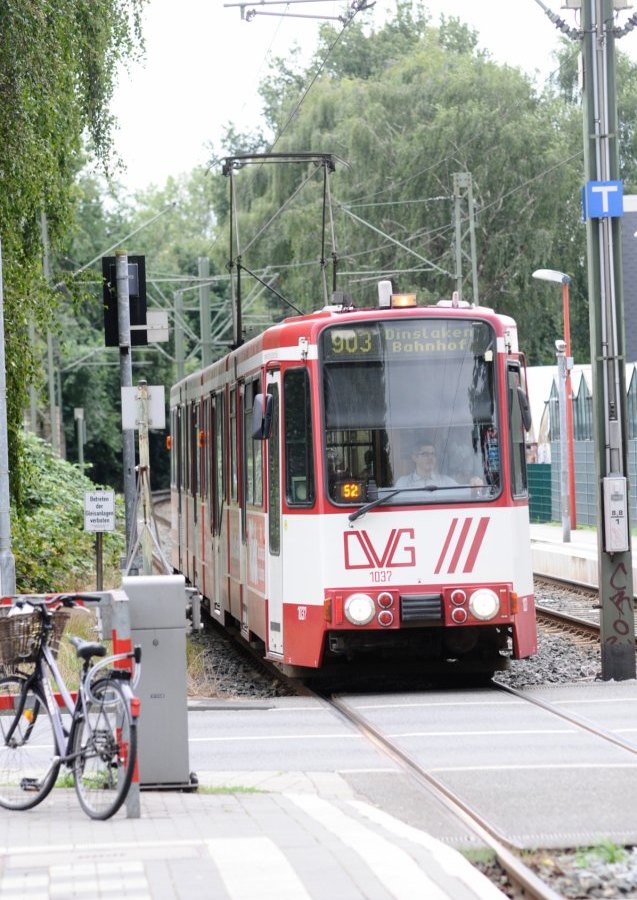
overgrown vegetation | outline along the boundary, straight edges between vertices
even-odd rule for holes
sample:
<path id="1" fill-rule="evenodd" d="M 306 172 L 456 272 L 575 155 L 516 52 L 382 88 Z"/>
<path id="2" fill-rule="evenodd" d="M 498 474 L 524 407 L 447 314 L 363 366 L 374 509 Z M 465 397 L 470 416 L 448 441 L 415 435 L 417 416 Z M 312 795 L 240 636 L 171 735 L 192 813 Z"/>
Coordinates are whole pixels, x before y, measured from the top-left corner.
<path id="1" fill-rule="evenodd" d="M 113 121 L 109 108 L 118 61 L 132 58 L 141 45 L 140 16 L 145 0 L 58 0 L 54 3 L 37 0 L 4 0 L 0 5 L 0 232 L 2 245 L 9 446 L 12 500 L 21 504 L 21 426 L 29 381 L 38 379 L 38 370 L 27 335 L 30 323 L 45 334 L 60 299 L 43 270 L 42 221 L 45 216 L 52 250 L 59 246 L 72 227 L 77 176 L 88 152 L 107 169 L 113 163 L 111 141 Z"/>
<path id="2" fill-rule="evenodd" d="M 625 847 L 618 845 L 609 839 L 605 839 L 595 846 L 584 848 L 580 848 L 577 852 L 577 863 L 579 867 L 586 868 L 590 866 L 592 862 L 601 862 L 607 864 L 621 863 L 627 858 L 628 853 Z"/>
<path id="3" fill-rule="evenodd" d="M 23 502 L 19 510 L 12 509 L 12 545 L 16 566 L 16 585 L 18 593 L 36 593 L 88 589 L 95 583 L 95 534 L 84 531 L 84 493 L 95 488 L 95 484 L 72 465 L 54 455 L 49 445 L 31 435 L 24 435 Z M 119 578 L 119 558 L 124 549 L 123 505 L 118 497 L 117 514 L 118 523 L 116 532 L 103 534 L 104 555 L 104 586 L 114 586 L 114 579 Z"/>
<path id="4" fill-rule="evenodd" d="M 454 173 L 471 172 L 476 204 L 477 267 L 481 302 L 517 318 L 521 344 L 531 365 L 554 363 L 554 335 L 561 333 L 561 305 L 554 287 L 532 280 L 533 269 L 556 267 L 571 274 L 571 341 L 577 363 L 590 357 L 584 227 L 581 222 L 580 189 L 583 176 L 581 100 L 577 77 L 579 44 L 565 39 L 550 82 L 541 86 L 518 68 L 497 64 L 480 45 L 479 35 L 452 15 L 434 24 L 424 2 L 398 0 L 394 17 L 375 27 L 358 14 L 341 33 L 341 25 L 322 24 L 315 58 L 303 66 L 299 53 L 275 60 L 259 88 L 264 117 L 243 134 L 230 122 L 224 136 L 210 134 L 217 154 L 210 166 L 143 192 L 122 205 L 100 180 L 79 173 L 83 158 L 81 131 L 87 127 L 97 156 L 109 169 L 109 101 L 115 62 L 140 47 L 139 14 L 146 0 L 64 0 L 52 5 L 29 0 L 9 0 L 0 7 L 0 157 L 0 231 L 4 248 L 12 502 L 21 503 L 18 448 L 27 377 L 42 378 L 26 351 L 28 320 L 36 318 L 42 336 L 50 323 L 58 329 L 65 438 L 70 457 L 77 460 L 73 407 L 86 409 L 86 454 L 95 481 L 121 486 L 119 391 L 115 351 L 103 348 L 100 268 L 72 275 L 120 236 L 136 232 L 128 252 L 146 255 L 150 306 L 171 308 L 174 290 L 185 287 L 185 372 L 198 367 L 197 256 L 211 257 L 213 353 L 224 353 L 231 340 L 228 276 L 229 190 L 218 159 L 228 154 L 265 151 L 330 153 L 342 159 L 329 183 L 333 203 L 335 246 L 320 244 L 323 187 L 320 170 L 303 166 L 250 166 L 235 174 L 244 266 L 258 273 L 298 308 L 308 312 L 325 304 L 324 284 L 331 290 L 331 252 L 338 261 L 337 288 L 350 294 L 357 305 L 375 305 L 377 279 L 393 277 L 401 290 L 417 292 L 421 304 L 450 296 L 455 285 Z M 637 190 L 637 66 L 617 49 L 617 80 L 621 176 L 627 192 Z M 290 314 L 278 296 L 244 273 L 244 330 L 246 335 Z M 153 385 L 174 383 L 173 345 L 135 349 L 136 372 Z M 40 209 L 49 220 L 53 284 L 63 284 L 69 295 L 46 288 L 41 265 Z M 162 436 L 151 433 L 152 487 L 166 486 L 168 463 Z M 464 259 L 464 296 L 471 296 L 470 265 Z M 318 263 L 323 254 L 328 262 L 324 280 Z"/>

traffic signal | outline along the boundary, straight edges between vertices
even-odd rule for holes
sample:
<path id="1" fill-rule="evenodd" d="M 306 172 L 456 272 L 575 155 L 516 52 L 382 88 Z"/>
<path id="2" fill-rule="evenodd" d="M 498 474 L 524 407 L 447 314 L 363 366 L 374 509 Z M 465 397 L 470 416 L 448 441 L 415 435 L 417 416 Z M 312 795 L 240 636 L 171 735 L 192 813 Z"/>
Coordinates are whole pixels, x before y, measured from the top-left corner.
<path id="1" fill-rule="evenodd" d="M 128 256 L 130 322 L 131 326 L 131 346 L 147 345 L 147 331 L 145 327 L 138 330 L 132 326 L 147 326 L 146 313 L 147 308 L 146 289 L 145 256 Z M 105 341 L 105 346 L 119 346 L 119 338 L 116 269 L 116 257 L 102 257 L 102 264 Z"/>

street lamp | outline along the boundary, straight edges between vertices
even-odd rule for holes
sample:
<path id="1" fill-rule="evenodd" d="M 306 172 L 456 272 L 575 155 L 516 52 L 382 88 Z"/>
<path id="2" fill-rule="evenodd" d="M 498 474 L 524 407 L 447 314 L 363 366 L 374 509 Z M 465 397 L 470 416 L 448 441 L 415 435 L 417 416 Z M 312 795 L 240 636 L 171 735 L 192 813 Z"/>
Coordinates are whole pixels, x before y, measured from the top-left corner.
<path id="1" fill-rule="evenodd" d="M 564 369 L 563 373 L 566 397 L 566 435 L 568 479 L 570 504 L 570 524 L 573 529 L 577 528 L 576 515 L 576 505 L 575 476 L 572 396 L 571 375 L 572 361 L 570 347 L 569 289 L 571 279 L 569 275 L 559 271 L 547 269 L 538 269 L 531 274 L 536 279 L 562 284 L 564 343 Z"/>
<path id="2" fill-rule="evenodd" d="M 566 401 L 566 391 L 567 359 L 565 350 L 566 344 L 564 340 L 556 340 L 555 344 L 558 368 L 559 400 L 560 441 L 561 457 L 561 480 L 560 501 L 563 535 L 563 542 L 571 542 L 571 529 L 569 495 L 568 456 L 567 443 L 564 438 L 567 430 Z"/>

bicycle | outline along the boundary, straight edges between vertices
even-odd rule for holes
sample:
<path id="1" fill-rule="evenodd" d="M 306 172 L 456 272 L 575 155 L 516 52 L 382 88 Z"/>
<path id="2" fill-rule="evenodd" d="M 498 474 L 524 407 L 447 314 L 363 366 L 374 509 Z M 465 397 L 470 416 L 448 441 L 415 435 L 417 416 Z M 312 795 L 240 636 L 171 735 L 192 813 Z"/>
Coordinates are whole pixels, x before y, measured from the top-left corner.
<path id="1" fill-rule="evenodd" d="M 75 701 L 68 689 L 56 663 L 57 650 L 72 607 L 81 608 L 82 595 L 73 594 L 47 598 L 21 598 L 13 603 L 10 615 L 0 616 L 0 662 L 13 671 L 0 679 L 0 806 L 11 810 L 27 810 L 42 802 L 53 789 L 62 764 L 71 771 L 80 806 L 92 819 L 107 820 L 119 810 L 129 791 L 137 760 L 137 721 L 140 703 L 132 691 L 140 675 L 141 647 L 130 652 L 108 656 L 105 645 L 75 637 L 68 637 L 82 663 L 79 684 Z M 124 668 L 109 668 L 129 660 L 135 660 L 135 678 Z M 23 663 L 33 663 L 33 671 L 22 670 Z M 63 721 L 62 709 L 70 716 L 70 724 Z M 53 682 L 57 686 L 58 696 L 53 692 Z"/>

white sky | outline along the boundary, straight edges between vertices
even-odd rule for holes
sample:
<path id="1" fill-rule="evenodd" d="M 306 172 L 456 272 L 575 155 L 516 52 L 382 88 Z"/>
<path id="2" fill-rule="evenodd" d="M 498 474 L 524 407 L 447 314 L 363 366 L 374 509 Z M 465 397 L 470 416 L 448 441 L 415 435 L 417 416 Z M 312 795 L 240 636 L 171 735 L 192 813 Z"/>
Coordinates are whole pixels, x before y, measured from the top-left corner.
<path id="1" fill-rule="evenodd" d="M 247 7 L 278 14 L 255 16 L 250 22 L 242 21 L 239 8 L 224 5 L 236 0 L 150 0 L 143 19 L 147 52 L 145 62 L 122 73 L 112 108 L 120 124 L 115 145 L 128 171 L 120 178 L 129 190 L 139 190 L 151 184 L 162 186 L 168 176 L 176 176 L 210 160 L 206 144 L 219 145 L 223 126 L 232 121 L 243 131 L 255 130 L 259 120 L 260 100 L 255 89 L 267 70 L 268 58 L 284 55 L 295 42 L 301 46 L 308 58 L 315 46 L 319 21 L 279 15 L 287 7 L 255 4 Z M 489 50 L 495 60 L 546 74 L 553 70 L 551 55 L 558 45 L 559 34 L 535 0 L 422 0 L 436 25 L 441 13 L 457 16 L 478 30 L 481 47 Z M 345 5 L 334 0 L 307 2 L 288 7 L 290 12 L 338 15 Z M 563 0 L 544 0 L 546 6 L 566 20 L 571 27 L 577 25 L 574 12 L 560 9 Z M 619 48 L 637 59 L 637 29 L 618 43 Z M 373 14 L 378 23 L 395 7 L 394 0 L 377 0 Z M 624 12 L 619 21 L 622 25 L 627 16 Z"/>

